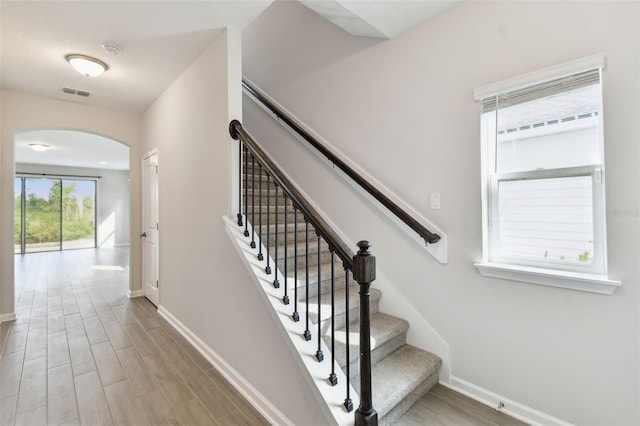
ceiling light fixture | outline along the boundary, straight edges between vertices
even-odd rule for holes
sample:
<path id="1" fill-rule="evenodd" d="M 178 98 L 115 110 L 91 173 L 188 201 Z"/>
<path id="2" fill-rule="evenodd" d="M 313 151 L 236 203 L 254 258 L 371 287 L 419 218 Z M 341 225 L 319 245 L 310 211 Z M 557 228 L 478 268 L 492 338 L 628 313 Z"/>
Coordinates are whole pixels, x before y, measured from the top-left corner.
<path id="1" fill-rule="evenodd" d="M 69 54 L 64 57 L 71 65 L 76 71 L 88 77 L 94 77 L 100 75 L 108 69 L 108 65 L 105 63 L 95 58 L 86 55 L 78 54 Z"/>
<path id="2" fill-rule="evenodd" d="M 49 149 L 50 147 L 49 145 L 37 143 L 32 143 L 28 145 L 35 151 L 42 152 L 43 152 Z"/>

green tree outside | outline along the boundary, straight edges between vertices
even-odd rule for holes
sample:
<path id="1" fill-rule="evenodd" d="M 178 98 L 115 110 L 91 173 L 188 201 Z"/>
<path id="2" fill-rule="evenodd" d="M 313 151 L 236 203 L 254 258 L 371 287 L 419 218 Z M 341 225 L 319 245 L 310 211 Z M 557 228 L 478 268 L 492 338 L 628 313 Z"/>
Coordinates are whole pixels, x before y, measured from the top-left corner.
<path id="1" fill-rule="evenodd" d="M 77 182 L 65 180 L 55 180 L 51 186 L 47 200 L 33 193 L 26 193 L 25 245 L 35 247 L 52 247 L 60 244 L 60 228 L 62 220 L 62 237 L 65 242 L 94 238 L 95 220 L 95 208 L 94 197 L 88 196 L 80 199 L 77 189 Z M 21 194 L 16 195 L 15 225 L 14 236 L 16 245 L 20 245 L 21 229 Z"/>

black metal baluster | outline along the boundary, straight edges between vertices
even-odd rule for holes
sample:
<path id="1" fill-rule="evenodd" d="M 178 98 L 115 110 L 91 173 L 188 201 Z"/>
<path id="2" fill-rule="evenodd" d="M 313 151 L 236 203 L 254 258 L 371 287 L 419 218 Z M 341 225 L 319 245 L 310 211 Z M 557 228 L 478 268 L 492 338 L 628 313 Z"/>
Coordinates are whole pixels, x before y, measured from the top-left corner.
<path id="1" fill-rule="evenodd" d="M 238 188 L 238 205 L 237 222 L 238 226 L 243 227 L 242 210 L 242 189 L 243 185 L 242 178 L 242 161 L 243 143 L 238 139 L 239 152 L 238 153 L 239 157 L 238 162 L 238 179 L 239 177 L 238 183 L 239 187 Z"/>
<path id="2" fill-rule="evenodd" d="M 279 219 L 278 215 L 279 211 L 278 183 L 274 180 L 275 202 L 275 222 L 274 226 L 275 234 L 275 245 L 274 252 L 275 250 L 274 261 L 274 266 L 276 270 L 273 283 L 274 288 L 280 288 L 280 283 L 278 279 L 278 253 L 279 249 L 278 245 L 279 223 Z M 286 274 L 285 276 L 285 282 L 286 280 Z"/>
<path id="3" fill-rule="evenodd" d="M 267 186 L 266 190 L 267 204 L 267 235 L 266 252 L 267 264 L 265 268 L 265 273 L 269 275 L 272 272 L 270 264 L 270 214 L 271 216 L 270 207 L 270 198 L 271 200 L 270 191 L 270 176 L 271 175 L 267 174 Z M 277 216 L 276 219 L 277 222 Z"/>
<path id="4" fill-rule="evenodd" d="M 338 382 L 335 372 L 335 304 L 335 252 L 332 247 L 329 247 L 330 251 L 331 271 L 331 373 L 329 377 L 329 381 L 332 386 L 336 386 Z M 346 362 L 349 362 L 348 358 Z"/>
<path id="5" fill-rule="evenodd" d="M 305 215 L 305 281 L 305 293 L 306 323 L 306 327 L 304 333 L 304 337 L 306 341 L 310 341 L 312 337 L 309 327 L 310 318 L 309 320 L 309 220 Z"/>
<path id="6" fill-rule="evenodd" d="M 318 296 L 317 294 L 318 313 L 317 328 L 318 332 L 317 341 L 317 346 L 316 357 L 319 362 L 323 361 L 324 357 L 323 353 L 321 349 L 321 284 L 322 279 L 321 272 L 321 243 L 322 239 L 320 234 L 317 234 L 317 259 L 318 263 L 317 266 L 317 286 Z"/>
<path id="7" fill-rule="evenodd" d="M 255 223 L 256 225 L 255 216 L 255 158 L 252 154 L 252 197 L 251 195 L 252 201 L 252 223 L 251 240 L 250 247 L 254 249 L 256 248 L 255 235 Z"/>
<path id="8" fill-rule="evenodd" d="M 353 409 L 353 402 L 350 397 L 350 347 L 349 330 L 350 326 L 349 319 L 349 271 L 345 264 L 344 268 L 345 270 L 345 286 L 346 290 L 345 303 L 345 310 L 346 332 L 346 397 L 344 403 L 344 405 L 347 410 L 347 412 L 351 412 Z"/>
<path id="9" fill-rule="evenodd" d="M 292 317 L 295 322 L 299 322 L 298 301 L 298 211 L 295 205 L 293 205 L 294 211 L 294 311 Z"/>
<path id="10" fill-rule="evenodd" d="M 258 260 L 261 261 L 263 260 L 262 245 L 262 214 L 263 216 L 262 207 L 262 165 L 263 164 L 259 163 L 259 190 L 258 188 L 259 194 L 259 209 L 258 244 L 259 251 L 257 257 Z"/>
<path id="11" fill-rule="evenodd" d="M 288 230 L 288 201 L 287 197 L 286 192 L 283 191 L 284 209 L 284 276 L 284 295 L 282 300 L 285 305 L 288 305 L 290 302 L 288 294 Z"/>
<path id="12" fill-rule="evenodd" d="M 244 182 L 244 195 L 245 201 L 244 205 L 245 219 L 245 224 L 244 236 L 247 237 L 249 236 L 248 225 L 248 193 L 249 193 L 248 186 L 248 157 L 249 155 L 248 150 L 243 143 L 244 153 L 244 177 L 245 175 Z"/>

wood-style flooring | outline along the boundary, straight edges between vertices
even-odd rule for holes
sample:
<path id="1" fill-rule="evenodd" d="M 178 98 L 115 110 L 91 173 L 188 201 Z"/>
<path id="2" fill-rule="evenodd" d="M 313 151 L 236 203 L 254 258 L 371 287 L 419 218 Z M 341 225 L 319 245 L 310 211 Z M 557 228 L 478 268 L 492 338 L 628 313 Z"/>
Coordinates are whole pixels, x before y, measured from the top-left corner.
<path id="1" fill-rule="evenodd" d="M 18 296 L 17 321 L 0 324 L 0 425 L 268 425 L 267 421 L 230 385 L 223 376 L 165 321 L 157 313 L 155 307 L 144 298 L 131 299 L 127 298 L 128 280 L 128 250 L 121 248 L 39 253 L 16 256 L 16 292 Z"/>
<path id="2" fill-rule="evenodd" d="M 228 383 L 225 378 L 158 314 L 154 306 L 144 298 L 131 299 L 127 298 L 128 280 L 128 249 L 117 248 L 28 254 L 16 256 L 16 292 L 18 296 L 17 321 L 0 324 L 0 425 L 32 426 L 49 425 L 268 425 L 267 421 Z M 415 405 L 397 424 L 403 426 L 512 426 L 525 424 L 439 385 Z"/>
<path id="3" fill-rule="evenodd" d="M 437 385 L 431 391 L 420 400 L 397 422 L 395 426 L 520 426 L 526 424 L 514 418 L 469 398 L 442 385 Z"/>

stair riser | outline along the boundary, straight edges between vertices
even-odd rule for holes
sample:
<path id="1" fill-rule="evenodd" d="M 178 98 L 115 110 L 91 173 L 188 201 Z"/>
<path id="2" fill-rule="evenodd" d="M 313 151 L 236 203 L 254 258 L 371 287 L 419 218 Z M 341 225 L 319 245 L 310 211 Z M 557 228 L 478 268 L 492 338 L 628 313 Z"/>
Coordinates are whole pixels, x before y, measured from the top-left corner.
<path id="1" fill-rule="evenodd" d="M 331 294 L 330 295 L 331 287 L 331 277 L 323 275 L 322 278 L 320 290 L 323 300 L 330 300 Z M 298 300 L 304 301 L 306 296 L 305 285 L 305 277 L 298 275 Z M 309 278 L 309 298 L 316 298 L 318 292 L 317 277 L 314 276 Z M 345 281 L 344 276 L 340 277 L 336 277 L 334 284 L 334 290 L 342 290 L 345 286 Z M 293 294 L 294 290 L 293 286 L 294 282 L 292 277 L 288 281 L 288 286 L 289 292 Z"/>
<path id="2" fill-rule="evenodd" d="M 330 313 L 330 306 L 324 305 L 326 306 L 322 306 L 322 317 L 321 326 L 322 334 L 324 335 L 330 332 L 331 328 Z M 346 314 L 343 306 L 336 304 L 335 329 L 343 328 L 346 324 Z M 359 321 L 360 315 L 360 309 L 359 304 L 355 304 L 351 303 L 349 307 L 349 319 L 350 323 Z M 373 314 L 378 312 L 379 306 L 379 300 L 372 300 L 370 303 L 370 313 Z M 314 336 L 317 331 L 317 325 L 316 320 L 317 316 L 315 312 L 310 312 L 310 319 L 313 325 Z M 298 311 L 301 313 L 301 318 L 304 318 L 304 301 L 301 301 Z M 315 300 L 310 300 L 310 310 L 317 310 L 317 304 L 314 304 Z M 357 330 L 357 326 L 354 330 L 353 327 L 350 331 Z"/>
<path id="3" fill-rule="evenodd" d="M 303 250 L 298 252 L 297 258 L 294 255 L 292 251 L 287 253 L 287 259 L 288 267 L 293 269 L 297 265 L 299 277 L 304 277 L 305 270 L 307 263 L 307 258 Z M 318 262 L 318 257 L 317 252 L 309 252 L 308 261 L 309 268 L 314 268 L 314 273 L 317 268 Z M 320 258 L 320 263 L 323 264 L 331 262 L 331 256 L 329 252 L 322 252 Z M 279 257 L 278 266 L 282 271 L 284 268 L 284 253 L 279 251 Z M 322 271 L 323 274 L 330 273 L 330 269 L 326 271 Z"/>
<path id="4" fill-rule="evenodd" d="M 260 196 L 262 194 L 262 204 L 266 206 L 267 202 L 267 197 L 271 197 L 271 200 L 268 202 L 273 206 L 275 206 L 275 199 L 276 191 L 272 188 L 270 189 L 264 188 L 261 190 L 256 189 L 254 192 L 249 185 L 249 191 L 247 195 L 247 200 L 246 205 L 250 207 L 253 205 L 259 206 Z M 282 209 L 286 203 L 291 210 L 293 206 L 292 201 L 288 198 L 284 197 L 281 191 L 278 191 L 278 204 Z M 245 204 L 245 195 L 243 192 L 242 199 L 242 203 Z"/>
<path id="5" fill-rule="evenodd" d="M 439 381 L 438 371 L 435 371 L 415 389 L 410 393 L 404 397 L 402 401 L 392 409 L 378 421 L 379 426 L 389 426 L 395 424 L 410 408 L 427 394 Z M 372 382 L 372 386 L 384 386 L 384 383 L 376 383 L 375 377 Z M 357 390 L 359 393 L 359 384 Z M 375 400 L 374 403 L 375 408 Z"/>
<path id="6" fill-rule="evenodd" d="M 245 204 L 250 213 L 254 205 L 257 212 L 261 204 L 265 212 L 268 203 L 270 206 L 271 210 L 275 210 L 276 204 L 275 196 L 272 191 L 263 190 L 254 192 L 252 200 L 252 192 L 249 190 L 247 202 L 245 203 L 244 193 L 241 200 L 243 212 L 244 214 Z M 291 201 L 283 197 L 280 193 L 277 201 L 278 209 L 284 211 L 285 209 L 285 204 L 290 213 L 293 213 L 294 207 Z M 302 219 L 302 214 L 299 210 L 298 214 Z M 262 193 L 262 200 L 260 200 L 260 193 Z M 270 197 L 268 201 L 266 200 Z"/>
<path id="7" fill-rule="evenodd" d="M 270 179 L 268 183 L 266 177 L 262 177 L 262 183 L 257 175 L 254 183 L 251 178 L 247 181 L 243 180 L 242 185 L 243 183 L 243 188 L 249 189 L 250 193 L 249 194 L 249 199 L 251 196 L 251 189 L 256 187 L 256 189 L 260 188 L 264 190 L 268 189 L 273 190 L 277 187 L 281 195 L 282 194 L 282 190 L 280 186 L 275 186 L 273 179 Z"/>
<path id="8" fill-rule="evenodd" d="M 285 236 L 284 224 L 270 224 L 269 231 L 271 241 L 274 245 L 270 250 L 275 250 L 275 245 L 276 225 L 277 227 L 279 249 L 278 247 L 279 254 L 285 250 L 282 244 L 292 244 L 296 242 L 296 234 L 297 236 L 297 243 L 304 242 L 305 236 L 304 223 L 298 223 L 297 232 L 294 232 L 294 223 L 288 223 L 286 235 Z M 266 240 L 267 230 L 267 226 L 263 224 L 263 228 L 256 227 L 256 232 L 260 231 Z"/>
<path id="9" fill-rule="evenodd" d="M 249 224 L 255 223 L 255 228 L 257 231 L 260 227 L 260 225 L 265 226 L 269 225 L 280 224 L 284 225 L 285 219 L 284 220 L 285 215 L 284 212 L 279 211 L 277 215 L 275 214 L 275 210 L 272 210 L 271 214 L 267 216 L 267 211 L 265 207 L 263 207 L 262 216 L 258 208 L 253 213 L 250 209 L 247 215 L 249 220 Z M 290 211 L 287 215 L 287 220 L 288 224 L 292 226 L 294 222 L 295 218 L 294 214 Z M 301 222 L 302 216 L 303 215 L 299 214 L 298 215 L 299 228 L 301 224 L 304 230 L 304 222 Z M 310 230 L 310 239 L 312 234 Z M 264 235 L 266 239 L 266 232 Z"/>
<path id="10" fill-rule="evenodd" d="M 372 365 L 374 365 L 391 353 L 406 344 L 406 332 L 386 342 L 382 345 L 373 349 L 371 353 Z M 359 348 L 359 332 L 355 338 L 355 342 L 351 343 L 351 349 L 350 350 L 351 354 L 356 354 L 355 359 L 350 364 L 350 373 L 352 381 L 359 373 L 359 357 L 357 356 Z M 346 375 L 345 359 L 343 358 L 338 360 L 340 366 Z M 358 324 L 353 324 L 355 328 L 351 328 L 351 330 L 357 330 Z M 329 336 L 326 341 L 328 345 L 330 341 L 330 337 Z"/>
<path id="11" fill-rule="evenodd" d="M 260 207 L 257 205 L 254 211 L 250 206 L 247 212 L 243 212 L 243 216 L 248 217 L 250 225 L 254 222 L 257 230 L 260 225 L 260 218 L 262 215 L 262 226 L 267 226 L 267 217 L 270 216 L 268 224 L 272 225 L 276 224 L 280 225 L 284 225 L 285 212 L 283 208 L 279 208 L 276 215 L 276 211 L 275 206 L 271 206 L 268 210 L 266 203 L 262 207 L 262 212 L 260 211 Z M 302 212 L 298 211 L 297 217 L 293 209 L 289 209 L 286 213 L 288 226 L 292 229 L 294 224 L 297 220 L 299 232 L 305 230 L 305 218 Z M 310 239 L 316 235 L 313 225 L 310 221 L 309 226 L 309 233 Z"/>

